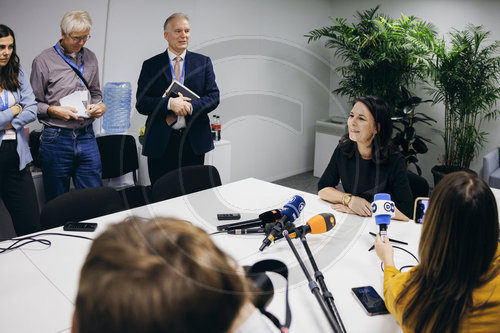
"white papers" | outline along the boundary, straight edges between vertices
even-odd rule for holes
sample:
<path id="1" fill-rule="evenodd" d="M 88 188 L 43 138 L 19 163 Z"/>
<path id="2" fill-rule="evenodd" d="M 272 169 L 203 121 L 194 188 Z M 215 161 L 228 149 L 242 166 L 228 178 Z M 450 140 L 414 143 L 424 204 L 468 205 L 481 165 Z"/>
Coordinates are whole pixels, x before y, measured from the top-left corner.
<path id="1" fill-rule="evenodd" d="M 88 99 L 88 92 L 87 90 L 76 91 L 60 99 L 60 106 L 67 106 L 75 108 L 78 111 L 76 115 L 83 118 L 89 118 L 86 112 L 86 106 Z"/>

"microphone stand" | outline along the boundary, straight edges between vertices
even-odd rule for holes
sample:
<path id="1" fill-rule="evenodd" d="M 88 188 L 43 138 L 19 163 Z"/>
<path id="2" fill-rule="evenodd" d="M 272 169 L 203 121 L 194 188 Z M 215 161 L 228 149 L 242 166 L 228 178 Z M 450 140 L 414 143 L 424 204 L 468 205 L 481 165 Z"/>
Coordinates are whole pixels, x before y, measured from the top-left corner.
<path id="1" fill-rule="evenodd" d="M 344 332 L 327 307 L 321 296 L 319 288 L 317 283 L 311 277 L 300 256 L 290 238 L 287 230 L 283 230 L 283 235 L 287 241 L 291 249 L 299 263 L 308 281 L 309 288 L 316 298 L 319 304 L 328 320 L 328 321 L 334 332 L 339 333 Z"/>
<path id="2" fill-rule="evenodd" d="M 319 269 L 309 247 L 306 239 L 304 234 L 299 235 L 307 254 L 314 271 L 314 275 L 316 280 L 319 284 L 326 304 L 333 315 L 336 322 L 340 327 L 340 332 L 345 333 L 346 331 L 340 316 L 334 302 L 334 298 L 332 294 L 328 289 L 324 280 L 324 277 L 322 273 Z"/>

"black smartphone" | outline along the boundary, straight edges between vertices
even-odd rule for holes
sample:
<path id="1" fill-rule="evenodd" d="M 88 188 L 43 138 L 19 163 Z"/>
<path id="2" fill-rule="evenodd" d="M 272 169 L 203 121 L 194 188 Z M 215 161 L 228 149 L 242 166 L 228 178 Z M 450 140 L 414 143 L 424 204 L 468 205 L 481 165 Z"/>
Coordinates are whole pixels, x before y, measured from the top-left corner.
<path id="1" fill-rule="evenodd" d="M 415 199 L 413 220 L 417 223 L 423 223 L 424 221 L 425 214 L 429 205 L 429 198 L 427 197 L 419 197 Z"/>
<path id="2" fill-rule="evenodd" d="M 222 220 L 239 220 L 241 217 L 242 216 L 238 213 L 227 213 L 225 214 L 217 214 L 217 219 L 221 221 Z"/>
<path id="3" fill-rule="evenodd" d="M 375 290 L 372 286 L 364 286 L 360 287 L 352 288 L 352 291 L 356 298 L 361 304 L 369 316 L 384 314 L 388 314 L 389 313 L 385 305 L 384 301 Z"/>
<path id="4" fill-rule="evenodd" d="M 64 224 L 63 229 L 63 230 L 68 231 L 78 231 L 93 232 L 97 227 L 97 223 L 85 222 L 80 222 L 82 223 L 76 222 L 68 222 Z"/>

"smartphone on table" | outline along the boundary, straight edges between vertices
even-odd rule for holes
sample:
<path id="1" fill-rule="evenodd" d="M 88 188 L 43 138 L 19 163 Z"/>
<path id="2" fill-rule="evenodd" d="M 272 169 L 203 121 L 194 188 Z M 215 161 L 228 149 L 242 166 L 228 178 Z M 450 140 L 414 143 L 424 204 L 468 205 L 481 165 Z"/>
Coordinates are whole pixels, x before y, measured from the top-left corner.
<path id="1" fill-rule="evenodd" d="M 413 220 L 417 223 L 424 223 L 425 214 L 429 205 L 429 198 L 427 197 L 419 197 L 415 199 Z"/>
<path id="2" fill-rule="evenodd" d="M 385 305 L 385 302 L 372 286 L 365 286 L 361 287 L 356 287 L 351 289 L 355 297 L 360 303 L 363 307 L 369 316 L 385 314 L 389 313 Z"/>

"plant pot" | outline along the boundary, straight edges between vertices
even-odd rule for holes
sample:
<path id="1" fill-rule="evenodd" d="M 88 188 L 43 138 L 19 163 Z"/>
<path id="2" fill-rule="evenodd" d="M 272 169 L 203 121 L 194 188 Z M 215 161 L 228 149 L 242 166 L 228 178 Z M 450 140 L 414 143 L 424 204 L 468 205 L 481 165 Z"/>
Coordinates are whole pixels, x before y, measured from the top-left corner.
<path id="1" fill-rule="evenodd" d="M 465 170 L 469 170 L 463 168 L 457 167 L 453 167 L 449 168 L 443 165 L 435 165 L 431 170 L 434 180 L 434 187 L 436 187 L 436 186 L 441 179 L 448 174 L 453 172 Z"/>

